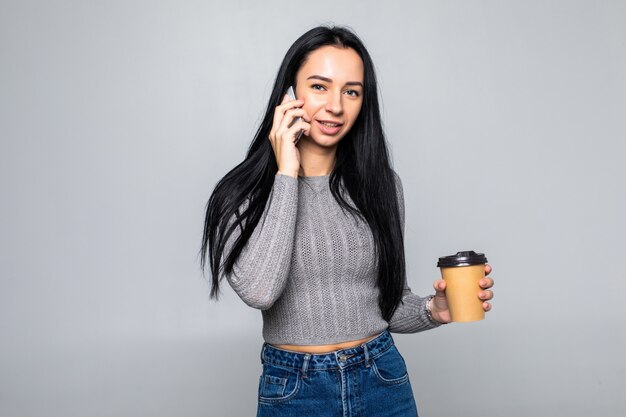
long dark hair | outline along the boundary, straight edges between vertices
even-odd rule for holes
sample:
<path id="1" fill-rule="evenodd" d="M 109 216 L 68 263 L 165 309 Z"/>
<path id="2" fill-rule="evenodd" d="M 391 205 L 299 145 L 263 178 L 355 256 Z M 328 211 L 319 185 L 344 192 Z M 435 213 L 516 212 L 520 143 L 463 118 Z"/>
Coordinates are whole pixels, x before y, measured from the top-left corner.
<path id="1" fill-rule="evenodd" d="M 247 152 L 245 159 L 222 178 L 217 184 L 207 204 L 201 251 L 201 266 L 204 274 L 207 250 L 212 278 L 211 297 L 217 298 L 221 276 L 232 274 L 233 266 L 258 223 L 266 205 L 278 169 L 273 149 L 268 138 L 272 125 L 275 107 L 279 105 L 287 88 L 295 83 L 297 72 L 312 51 L 327 45 L 354 49 L 362 59 L 364 67 L 364 87 L 362 107 L 354 125 L 338 144 L 335 164 L 330 177 L 330 187 L 332 194 L 342 208 L 366 221 L 373 234 L 378 262 L 379 305 L 384 319 L 389 321 L 401 300 L 406 277 L 403 235 L 398 202 L 396 194 L 395 174 L 391 167 L 380 115 L 377 84 L 373 62 L 363 43 L 352 31 L 344 27 L 322 26 L 310 30 L 297 39 L 287 52 L 279 69 L 264 117 Z M 237 227 L 241 228 L 241 232 L 228 254 L 223 259 L 226 241 Z M 341 188 L 347 191 L 356 207 L 352 207 L 341 195 Z M 240 214 L 239 209 L 247 198 L 248 206 Z"/>

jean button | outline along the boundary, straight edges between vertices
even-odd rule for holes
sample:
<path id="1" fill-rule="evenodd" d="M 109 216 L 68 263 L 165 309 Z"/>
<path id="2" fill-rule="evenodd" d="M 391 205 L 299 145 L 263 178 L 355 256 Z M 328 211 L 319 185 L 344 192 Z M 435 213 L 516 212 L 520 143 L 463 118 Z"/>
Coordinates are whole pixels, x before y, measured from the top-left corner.
<path id="1" fill-rule="evenodd" d="M 341 354 L 339 358 L 341 362 L 346 362 L 347 358 L 345 354 Z"/>

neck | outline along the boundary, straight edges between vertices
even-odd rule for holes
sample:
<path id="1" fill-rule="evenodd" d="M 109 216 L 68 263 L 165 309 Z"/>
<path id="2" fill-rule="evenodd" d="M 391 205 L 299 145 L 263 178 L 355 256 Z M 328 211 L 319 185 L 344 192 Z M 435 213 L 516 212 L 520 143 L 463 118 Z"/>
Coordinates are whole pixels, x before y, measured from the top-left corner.
<path id="1" fill-rule="evenodd" d="M 301 146 L 298 146 L 300 155 L 300 167 L 298 175 L 301 176 L 322 176 L 329 175 L 333 170 L 335 163 L 337 146 L 334 146 L 329 148 L 314 146 L 308 143 L 301 141 Z"/>

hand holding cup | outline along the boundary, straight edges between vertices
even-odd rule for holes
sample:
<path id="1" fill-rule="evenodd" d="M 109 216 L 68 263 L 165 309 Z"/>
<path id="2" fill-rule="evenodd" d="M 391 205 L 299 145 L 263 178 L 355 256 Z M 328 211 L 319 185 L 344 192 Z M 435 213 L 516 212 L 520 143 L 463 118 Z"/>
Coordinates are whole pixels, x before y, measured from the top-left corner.
<path id="1" fill-rule="evenodd" d="M 455 257 L 461 255 L 469 255 L 471 259 L 476 259 L 474 255 L 482 255 L 484 262 L 472 265 L 468 265 L 462 262 L 454 267 L 444 267 L 446 258 L 440 258 L 440 266 L 442 266 L 442 275 L 444 279 L 436 280 L 433 285 L 436 293 L 432 301 L 431 308 L 433 319 L 442 323 L 448 323 L 452 321 L 464 322 L 484 319 L 484 313 L 491 310 L 491 304 L 487 301 L 493 299 L 493 293 L 490 289 L 494 284 L 494 279 L 487 277 L 493 269 L 487 264 L 484 255 L 471 252 L 459 252 Z"/>

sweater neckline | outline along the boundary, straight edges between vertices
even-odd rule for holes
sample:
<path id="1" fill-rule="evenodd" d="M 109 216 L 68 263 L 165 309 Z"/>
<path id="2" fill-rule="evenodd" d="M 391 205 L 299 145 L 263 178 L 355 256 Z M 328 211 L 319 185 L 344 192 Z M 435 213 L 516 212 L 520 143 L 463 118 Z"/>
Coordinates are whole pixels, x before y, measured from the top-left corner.
<path id="1" fill-rule="evenodd" d="M 309 182 L 320 182 L 326 180 L 327 180 L 330 178 L 330 174 L 326 175 L 320 176 L 299 176 L 298 178 L 304 181 Z"/>
<path id="2" fill-rule="evenodd" d="M 329 175 L 317 176 L 298 176 L 299 184 L 316 192 L 317 193 L 322 192 L 328 188 L 329 188 L 329 183 L 330 173 Z"/>

